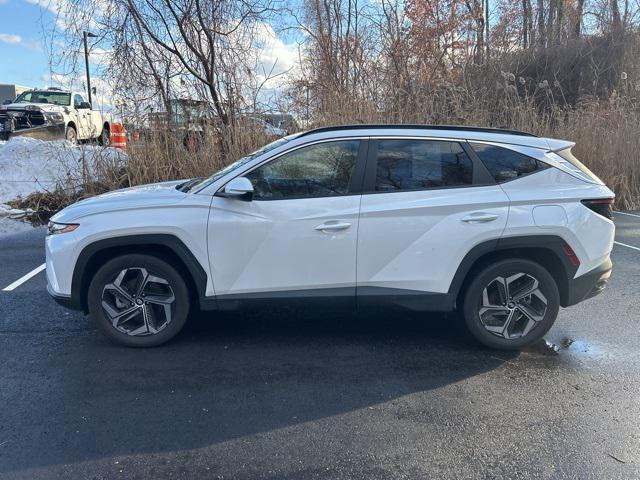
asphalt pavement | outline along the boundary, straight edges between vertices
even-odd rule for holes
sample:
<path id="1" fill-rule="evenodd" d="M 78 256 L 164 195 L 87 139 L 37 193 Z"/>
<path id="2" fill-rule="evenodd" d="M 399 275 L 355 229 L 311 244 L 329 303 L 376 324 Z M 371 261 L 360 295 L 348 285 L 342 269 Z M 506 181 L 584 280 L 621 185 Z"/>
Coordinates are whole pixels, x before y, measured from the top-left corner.
<path id="1" fill-rule="evenodd" d="M 640 355 L 638 347 L 640 320 L 640 212 L 637 216 L 616 214 L 617 242 L 613 252 L 614 273 L 604 294 L 563 311 L 544 342 L 517 354 L 493 351 L 475 345 L 465 334 L 454 316 L 382 312 L 376 315 L 294 309 L 199 315 L 171 344 L 153 349 L 129 349 L 110 344 L 83 315 L 60 308 L 46 295 L 44 271 L 9 291 L 0 292 L 0 479 L 41 479 L 181 478 L 194 479 L 459 479 L 531 478 L 640 479 Z M 43 263 L 43 229 L 0 236 L 0 291 Z"/>

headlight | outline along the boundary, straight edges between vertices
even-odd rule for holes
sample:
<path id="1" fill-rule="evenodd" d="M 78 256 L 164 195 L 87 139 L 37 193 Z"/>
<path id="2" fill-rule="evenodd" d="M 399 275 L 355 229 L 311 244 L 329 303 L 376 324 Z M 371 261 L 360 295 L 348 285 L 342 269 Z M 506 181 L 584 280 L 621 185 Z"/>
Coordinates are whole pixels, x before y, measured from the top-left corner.
<path id="1" fill-rule="evenodd" d="M 79 224 L 72 224 L 58 223 L 50 221 L 48 224 L 47 231 L 47 235 L 53 235 L 72 232 L 79 227 Z"/>
<path id="2" fill-rule="evenodd" d="M 59 120 L 59 121 L 63 120 L 63 116 L 61 113 L 57 112 L 45 112 L 46 117 L 52 120 Z"/>
<path id="3" fill-rule="evenodd" d="M 25 110 L 30 111 L 37 111 L 42 109 L 39 106 L 35 105 L 26 105 L 25 108 Z"/>
<path id="4" fill-rule="evenodd" d="M 63 122 L 63 116 L 61 113 L 57 112 L 44 112 L 45 120 L 46 118 L 47 123 L 52 124 Z"/>

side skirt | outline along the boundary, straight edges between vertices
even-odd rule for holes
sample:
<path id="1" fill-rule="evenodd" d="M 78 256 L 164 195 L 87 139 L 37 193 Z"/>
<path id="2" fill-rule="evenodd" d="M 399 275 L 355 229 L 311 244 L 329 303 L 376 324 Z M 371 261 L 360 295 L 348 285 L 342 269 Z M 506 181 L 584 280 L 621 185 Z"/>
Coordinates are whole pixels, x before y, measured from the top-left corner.
<path id="1" fill-rule="evenodd" d="M 382 308 L 396 308 L 417 311 L 451 311 L 454 307 L 454 299 L 448 294 L 379 287 L 345 287 L 341 288 L 277 291 L 271 292 L 255 292 L 239 294 L 220 295 L 215 297 L 208 297 L 199 299 L 202 310 L 234 310 L 247 307 L 270 307 L 287 305 L 308 306 L 320 306 L 332 308 L 342 308 L 354 310 L 362 310 Z"/>

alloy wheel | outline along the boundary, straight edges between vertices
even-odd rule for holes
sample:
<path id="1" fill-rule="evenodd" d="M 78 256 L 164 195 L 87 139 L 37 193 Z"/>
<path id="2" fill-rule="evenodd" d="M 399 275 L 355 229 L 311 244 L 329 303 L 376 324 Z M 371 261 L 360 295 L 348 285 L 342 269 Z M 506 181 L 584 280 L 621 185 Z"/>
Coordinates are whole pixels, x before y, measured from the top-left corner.
<path id="1" fill-rule="evenodd" d="M 481 322 L 485 329 L 497 336 L 507 339 L 521 338 L 530 333 L 544 318 L 547 311 L 548 301 L 540 289 L 540 281 L 528 273 L 517 273 L 506 277 L 500 276 L 495 278 L 484 288 L 478 314 Z"/>
<path id="2" fill-rule="evenodd" d="M 134 267 L 121 270 L 114 280 L 103 287 L 101 302 L 102 309 L 114 328 L 120 332 L 132 336 L 143 336 L 156 334 L 165 328 L 172 321 L 175 296 L 173 291 L 167 280 L 151 273 L 146 268 Z"/>

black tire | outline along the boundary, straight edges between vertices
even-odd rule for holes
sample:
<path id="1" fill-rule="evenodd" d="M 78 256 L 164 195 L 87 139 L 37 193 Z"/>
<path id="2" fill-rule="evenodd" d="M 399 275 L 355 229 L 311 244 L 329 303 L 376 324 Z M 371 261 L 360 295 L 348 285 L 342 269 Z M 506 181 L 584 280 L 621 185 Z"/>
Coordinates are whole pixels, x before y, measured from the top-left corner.
<path id="1" fill-rule="evenodd" d="M 90 315 L 104 333 L 112 340 L 122 345 L 133 347 L 151 347 L 161 345 L 176 336 L 186 323 L 190 308 L 190 296 L 184 279 L 177 269 L 168 263 L 156 257 L 142 254 L 127 254 L 108 261 L 96 272 L 89 287 L 87 300 Z M 161 318 L 167 310 L 155 302 L 145 302 L 141 297 L 158 299 L 163 295 L 165 300 L 173 295 L 174 299 L 169 308 L 170 320 L 155 333 L 149 333 L 149 325 L 153 323 L 156 328 L 162 323 Z M 153 286 L 156 291 L 144 290 L 137 296 L 131 293 L 138 287 L 130 288 L 138 277 L 144 278 L 143 269 L 148 274 L 165 281 L 167 285 L 156 282 L 149 282 L 148 285 Z M 133 314 L 124 316 L 132 319 L 124 320 L 117 329 L 103 306 L 103 299 L 113 307 L 118 300 L 122 305 L 117 305 L 119 315 L 128 308 Z M 125 297 L 108 285 L 116 283 L 122 271 L 127 271 L 118 283 L 118 287 L 133 298 L 135 302 L 143 302 L 142 306 L 128 302 Z M 146 328 L 146 332 L 131 335 L 138 329 Z M 128 329 L 134 332 L 127 333 L 122 331 Z M 159 289 L 165 290 L 158 294 Z M 140 314 L 134 313 L 139 309 Z"/>
<path id="2" fill-rule="evenodd" d="M 73 145 L 78 145 L 79 141 L 78 142 L 77 130 L 72 126 L 67 126 L 65 132 L 65 139 L 71 143 Z"/>
<path id="3" fill-rule="evenodd" d="M 110 146 L 110 132 L 109 127 L 105 125 L 99 138 L 98 139 L 98 143 L 102 146 L 106 147 Z"/>
<path id="4" fill-rule="evenodd" d="M 472 336 L 482 344 L 491 348 L 505 350 L 517 350 L 536 342 L 546 334 L 557 318 L 560 302 L 558 287 L 554 279 L 548 271 L 540 265 L 532 261 L 521 259 L 505 259 L 497 262 L 486 267 L 476 274 L 464 292 L 463 303 L 463 314 L 466 325 Z M 512 285 L 515 290 L 520 285 L 520 292 L 526 292 L 536 284 L 531 279 L 538 281 L 538 291 L 516 302 L 507 298 L 502 302 L 505 282 L 509 286 L 509 279 L 514 279 Z M 490 305 L 504 305 L 504 309 L 483 309 L 483 295 L 486 287 Z M 536 306 L 538 322 L 525 315 L 524 311 L 532 312 Z M 507 324 L 510 331 L 499 333 L 495 331 Z M 481 318 L 481 311 L 485 315 L 486 325 Z M 527 329 L 530 322 L 533 326 Z M 513 311 L 513 317 L 508 316 Z M 518 273 L 525 276 L 518 277 Z M 505 279 L 502 283 L 499 278 Z M 490 332 L 488 328 L 495 329 Z"/>

